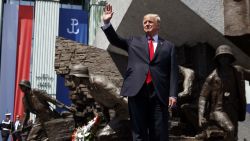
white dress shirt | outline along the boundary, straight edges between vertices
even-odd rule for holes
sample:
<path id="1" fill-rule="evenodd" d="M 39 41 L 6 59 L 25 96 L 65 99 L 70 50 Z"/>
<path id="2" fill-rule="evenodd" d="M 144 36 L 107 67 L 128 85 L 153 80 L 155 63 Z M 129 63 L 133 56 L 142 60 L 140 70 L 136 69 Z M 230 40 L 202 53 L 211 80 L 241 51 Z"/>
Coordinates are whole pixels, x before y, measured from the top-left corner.
<path id="1" fill-rule="evenodd" d="M 154 53 L 155 53 L 158 43 L 158 34 L 157 34 L 153 36 L 153 41 Z M 148 39 L 149 41 L 149 36 Z"/>
<path id="2" fill-rule="evenodd" d="M 20 125 L 21 125 L 19 120 L 16 120 L 15 125 L 15 130 L 17 130 Z"/>

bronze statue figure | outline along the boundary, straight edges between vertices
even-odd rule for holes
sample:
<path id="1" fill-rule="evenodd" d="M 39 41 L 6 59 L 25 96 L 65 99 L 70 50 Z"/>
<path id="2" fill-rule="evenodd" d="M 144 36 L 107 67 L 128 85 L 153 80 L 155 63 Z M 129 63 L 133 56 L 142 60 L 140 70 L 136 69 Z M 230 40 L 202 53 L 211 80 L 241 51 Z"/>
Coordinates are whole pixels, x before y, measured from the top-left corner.
<path id="1" fill-rule="evenodd" d="M 180 121 L 186 124 L 186 128 L 188 128 L 192 127 L 193 132 L 190 134 L 195 134 L 193 133 L 197 131 L 198 122 L 197 121 L 197 104 L 196 96 L 194 93 L 195 74 L 195 73 L 192 69 L 185 67 L 179 65 L 179 74 L 181 75 L 180 78 L 183 78 L 181 82 L 182 87 L 182 91 L 178 93 L 178 105 L 180 109 L 178 112 L 180 115 Z M 187 131 L 190 132 L 192 131 Z"/>
<path id="2" fill-rule="evenodd" d="M 48 137 L 45 130 L 44 125 L 45 122 L 55 119 L 60 117 L 60 114 L 53 110 L 48 102 L 50 102 L 55 105 L 59 107 L 66 107 L 66 106 L 62 104 L 62 103 L 51 97 L 44 91 L 37 89 L 32 89 L 29 81 L 27 80 L 21 80 L 19 84 L 19 86 L 23 93 L 24 93 L 23 102 L 25 112 L 25 116 L 23 124 L 23 128 L 26 128 L 28 125 L 28 121 L 30 117 L 30 113 L 36 114 L 36 118 L 34 126 L 32 126 L 31 130 L 27 138 L 27 141 L 41 140 L 45 140 L 49 138 Z"/>
<path id="3" fill-rule="evenodd" d="M 101 109 L 100 105 L 96 103 L 94 99 L 90 94 L 88 87 L 85 83 L 89 81 L 88 69 L 84 66 L 80 65 L 73 65 L 71 69 L 69 75 L 65 75 L 65 86 L 69 87 L 70 92 L 69 97 L 72 102 L 71 107 L 71 108 L 75 110 L 74 114 L 73 112 L 75 123 L 76 123 L 76 127 L 80 127 L 84 125 L 89 121 L 95 117 L 95 115 L 100 114 L 102 109 Z"/>
<path id="4" fill-rule="evenodd" d="M 216 125 L 225 132 L 224 140 L 229 141 L 237 141 L 237 135 L 238 121 L 245 121 L 246 108 L 245 85 L 244 80 L 250 81 L 250 71 L 240 66 L 235 66 L 231 64 L 236 60 L 231 49 L 229 45 L 222 45 L 217 48 L 215 57 L 216 67 L 213 71 L 207 78 L 203 86 L 199 100 L 199 126 L 203 128 L 204 132 L 197 137 L 207 138 L 211 135 L 206 134 L 207 127 L 211 125 Z"/>
<path id="5" fill-rule="evenodd" d="M 178 98 L 186 97 L 187 96 L 191 96 L 192 91 L 193 83 L 195 77 L 194 72 L 193 70 L 179 65 L 178 68 L 179 66 L 179 72 L 183 77 L 183 84 L 182 82 L 183 91 L 179 93 L 178 94 Z"/>
<path id="6" fill-rule="evenodd" d="M 115 128 L 117 128 L 118 124 L 123 124 L 119 122 L 128 121 L 128 117 L 127 100 L 119 95 L 120 90 L 110 81 L 104 76 L 100 75 L 95 75 L 89 74 L 88 67 L 81 64 L 73 65 L 68 76 L 65 77 L 66 79 L 65 85 L 69 87 L 71 91 L 70 96 L 71 101 L 72 99 L 72 107 L 75 107 L 76 111 L 74 114 L 77 120 L 77 117 L 84 117 L 85 119 L 89 116 L 85 114 L 86 107 L 93 106 L 89 109 L 92 109 L 94 113 L 100 112 L 100 108 L 96 110 L 97 106 L 95 100 L 100 106 L 101 104 L 103 115 L 105 116 L 108 123 L 104 128 L 99 131 L 97 136 L 100 138 L 104 138 L 113 134 L 118 134 Z M 110 118 L 109 109 L 111 109 L 115 112 L 112 118 Z M 93 103 L 90 103 L 90 98 Z M 80 119 L 75 122 L 80 122 Z M 101 139 L 99 140 L 105 140 Z M 121 128 L 123 127 L 118 127 Z"/>

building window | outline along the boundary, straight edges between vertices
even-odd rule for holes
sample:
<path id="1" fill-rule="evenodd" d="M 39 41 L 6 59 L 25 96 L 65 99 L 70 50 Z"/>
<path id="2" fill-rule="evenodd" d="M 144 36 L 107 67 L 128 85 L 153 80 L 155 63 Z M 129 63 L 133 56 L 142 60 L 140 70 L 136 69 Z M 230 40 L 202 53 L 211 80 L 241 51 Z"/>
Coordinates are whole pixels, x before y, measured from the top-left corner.
<path id="1" fill-rule="evenodd" d="M 84 5 L 85 4 L 85 0 L 60 0 L 60 3 L 65 4 L 78 5 Z"/>
<path id="2" fill-rule="evenodd" d="M 85 0 L 60 0 L 60 3 L 63 4 L 80 5 L 84 5 L 85 4 Z M 35 2 L 35 0 L 3 0 L 5 4 L 7 1 L 8 3 L 13 2 L 17 2 L 26 1 Z"/>

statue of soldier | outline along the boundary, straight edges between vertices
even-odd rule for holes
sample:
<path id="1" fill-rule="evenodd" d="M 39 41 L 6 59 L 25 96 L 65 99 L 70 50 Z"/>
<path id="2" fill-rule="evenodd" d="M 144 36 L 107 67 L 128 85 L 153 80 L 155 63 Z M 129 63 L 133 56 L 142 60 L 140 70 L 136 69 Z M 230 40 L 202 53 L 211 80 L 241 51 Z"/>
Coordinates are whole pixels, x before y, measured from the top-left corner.
<path id="1" fill-rule="evenodd" d="M 127 100 L 119 95 L 120 90 L 111 82 L 104 76 L 100 75 L 93 75 L 89 74 L 88 67 L 85 66 L 81 64 L 78 64 L 73 66 L 72 67 L 69 74 L 70 78 L 72 81 L 67 83 L 71 83 L 71 86 L 68 85 L 70 89 L 70 87 L 75 86 L 76 88 L 75 92 L 76 91 L 85 91 L 85 94 L 91 94 L 87 96 L 92 98 L 105 109 L 113 109 L 115 112 L 115 114 L 111 121 L 101 130 L 97 136 L 101 137 L 102 136 L 110 136 L 111 134 L 115 134 L 117 133 L 115 128 L 124 128 L 128 133 L 128 130 L 123 127 L 117 127 L 120 122 L 124 121 L 128 121 L 128 117 Z M 75 94 L 71 92 L 71 98 L 73 103 L 76 103 L 77 100 L 81 100 L 78 98 L 74 99 Z M 86 88 L 90 92 L 88 93 L 86 92 Z M 101 140 L 106 140 L 104 139 L 98 139 Z M 127 134 L 125 136 L 128 138 Z M 105 113 L 108 114 L 110 113 Z"/>
<path id="2" fill-rule="evenodd" d="M 192 69 L 185 67 L 179 65 L 178 67 L 179 73 L 178 72 L 179 76 L 178 78 L 180 78 L 178 83 L 179 87 L 177 88 L 180 88 L 178 94 L 178 103 L 177 105 L 178 107 L 174 109 L 169 109 L 169 114 L 170 118 L 172 117 L 179 116 L 180 113 L 184 113 L 185 118 L 186 120 L 186 107 L 190 107 L 192 104 L 193 103 L 190 103 L 189 99 L 193 99 L 192 92 L 193 82 L 195 78 L 194 71 Z M 188 113 L 187 117 L 190 117 L 192 119 L 194 118 L 190 116 L 190 111 L 187 111 Z M 183 107 L 184 105 L 184 109 Z M 179 111 L 180 110 L 182 111 Z"/>
<path id="3" fill-rule="evenodd" d="M 197 120 L 198 120 L 197 112 L 196 112 L 198 108 L 197 107 L 197 98 L 194 92 L 195 74 L 193 70 L 189 68 L 185 67 L 179 65 L 179 75 L 181 79 L 181 81 L 180 85 L 182 85 L 180 88 L 182 87 L 182 91 L 178 93 L 178 101 L 179 101 L 177 105 L 179 106 L 180 110 L 179 112 L 181 121 L 182 122 L 186 123 L 185 130 L 189 130 L 187 132 L 193 135 L 196 132 L 198 124 Z M 192 134 L 191 131 L 188 129 L 192 128 Z"/>
<path id="4" fill-rule="evenodd" d="M 26 80 L 21 80 L 19 84 L 20 90 L 24 93 L 23 102 L 25 112 L 25 116 L 24 120 L 23 125 L 24 128 L 28 126 L 28 121 L 30 117 L 30 113 L 32 113 L 36 115 L 36 119 L 34 125 L 33 125 L 29 134 L 27 138 L 27 141 L 47 140 L 48 138 L 44 129 L 43 124 L 46 122 L 60 117 L 60 114 L 53 110 L 48 102 L 50 102 L 61 108 L 65 106 L 61 103 L 55 99 L 51 97 L 44 91 L 37 89 L 31 89 L 30 81 Z"/>
<path id="5" fill-rule="evenodd" d="M 201 94 L 199 100 L 199 125 L 205 130 L 207 123 L 216 123 L 216 125 L 223 129 L 225 135 L 224 140 L 229 141 L 237 141 L 238 121 L 245 121 L 246 108 L 245 85 L 244 80 L 250 80 L 250 71 L 240 66 L 233 66 L 232 63 L 236 60 L 234 56 L 230 46 L 226 45 L 222 45 L 217 48 L 215 57 L 216 67 L 213 71 L 207 78 L 202 88 Z M 203 132 L 203 137 L 207 138 L 206 132 Z"/>
<path id="6" fill-rule="evenodd" d="M 85 68 L 80 65 L 73 65 L 71 69 L 69 75 L 65 75 L 65 86 L 66 86 L 70 89 L 69 97 L 72 102 L 71 107 L 71 108 L 76 110 L 73 114 L 74 118 L 76 124 L 75 127 L 80 127 L 84 125 L 85 125 L 98 114 L 102 111 L 101 106 L 95 102 L 94 98 L 90 95 L 89 90 L 85 82 L 89 80 L 88 69 Z"/>

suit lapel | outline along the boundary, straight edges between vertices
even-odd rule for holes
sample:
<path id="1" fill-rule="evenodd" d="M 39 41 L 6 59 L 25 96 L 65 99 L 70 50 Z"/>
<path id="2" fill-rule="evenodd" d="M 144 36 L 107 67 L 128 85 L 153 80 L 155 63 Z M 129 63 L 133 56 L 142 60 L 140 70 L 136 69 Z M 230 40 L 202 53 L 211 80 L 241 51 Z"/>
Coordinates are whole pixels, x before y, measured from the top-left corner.
<path id="1" fill-rule="evenodd" d="M 147 35 L 143 36 L 142 37 L 142 42 L 143 46 L 142 44 L 143 49 L 142 49 L 145 53 L 146 54 L 145 57 L 145 61 L 149 61 L 149 53 L 148 44 L 148 40 L 146 36 Z"/>

